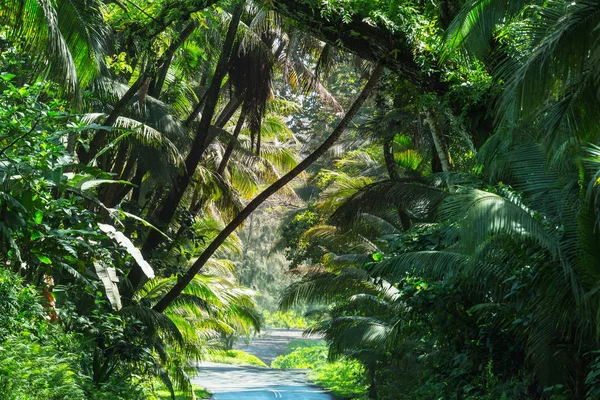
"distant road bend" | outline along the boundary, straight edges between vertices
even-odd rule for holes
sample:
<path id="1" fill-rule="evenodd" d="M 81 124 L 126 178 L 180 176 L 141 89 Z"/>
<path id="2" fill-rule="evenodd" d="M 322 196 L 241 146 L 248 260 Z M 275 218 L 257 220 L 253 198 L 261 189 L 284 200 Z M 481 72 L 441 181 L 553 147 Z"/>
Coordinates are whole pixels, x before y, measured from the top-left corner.
<path id="1" fill-rule="evenodd" d="M 213 393 L 213 400 L 269 400 L 273 399 L 304 400 L 330 400 L 334 398 L 323 390 L 309 383 L 306 377 L 307 370 L 282 370 L 257 367 L 225 365 L 212 363 L 203 363 L 198 367 L 199 375 L 193 379 L 193 383 L 206 389 Z M 283 353 L 288 344 L 292 339 L 301 338 L 301 331 L 291 330 L 274 330 L 273 332 L 247 346 L 241 345 L 237 347 L 260 358 L 268 364 L 278 355 Z"/>

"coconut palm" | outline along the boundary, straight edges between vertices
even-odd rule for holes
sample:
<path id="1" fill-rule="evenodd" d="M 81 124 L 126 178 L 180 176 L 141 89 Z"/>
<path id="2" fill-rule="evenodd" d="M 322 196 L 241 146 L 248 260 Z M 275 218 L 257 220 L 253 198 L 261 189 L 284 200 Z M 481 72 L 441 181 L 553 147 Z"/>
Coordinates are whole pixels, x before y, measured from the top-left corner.
<path id="1" fill-rule="evenodd" d="M 103 3 L 96 1 L 67 0 L 63 1 L 31 0 L 5 1 L 0 7 L 0 20 L 9 36 L 23 52 L 40 55 L 34 61 L 36 76 L 49 76 L 65 83 L 68 91 L 80 95 L 80 89 L 89 86 L 100 74 L 104 66 L 104 59 L 108 30 L 102 15 Z"/>

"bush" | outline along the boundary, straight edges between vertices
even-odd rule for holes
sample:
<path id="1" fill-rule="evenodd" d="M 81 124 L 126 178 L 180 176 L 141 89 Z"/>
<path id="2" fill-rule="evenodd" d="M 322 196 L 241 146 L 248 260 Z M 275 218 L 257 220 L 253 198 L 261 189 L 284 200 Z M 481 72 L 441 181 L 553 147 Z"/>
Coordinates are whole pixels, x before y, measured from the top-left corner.
<path id="1" fill-rule="evenodd" d="M 265 321 L 265 325 L 269 327 L 277 328 L 298 329 L 306 329 L 308 326 L 308 324 L 304 317 L 294 311 L 280 312 L 282 311 L 270 312 L 266 309 L 263 314 Z"/>
<path id="2" fill-rule="evenodd" d="M 0 267 L 0 306 L 2 310 L 0 314 L 0 392 L 2 400 L 79 400 L 83 399 L 96 400 L 134 400 L 145 398 L 147 389 L 142 382 L 144 378 L 115 373 L 111 380 L 102 385 L 94 385 L 90 377 L 90 372 L 86 367 L 90 368 L 90 345 L 81 334 L 65 332 L 59 325 L 49 323 L 46 318 L 49 312 L 42 307 L 42 299 L 33 286 L 25 286 L 17 275 Z"/>
<path id="3" fill-rule="evenodd" d="M 171 394 L 167 388 L 164 384 L 160 383 L 153 389 L 151 394 L 147 397 L 147 400 L 172 400 Z M 206 399 L 210 398 L 210 393 L 204 389 L 194 386 L 194 393 L 197 399 Z M 175 400 L 186 400 L 190 398 L 176 391 L 175 396 Z"/>
<path id="4" fill-rule="evenodd" d="M 30 336 L 24 338 L 10 339 L 0 345 L 0 392 L 5 400 L 71 400 L 78 400 L 86 398 L 82 383 L 84 378 L 77 371 L 76 359 L 71 355 L 63 355 L 51 346 L 42 345 L 36 342 L 32 342 Z"/>
<path id="5" fill-rule="evenodd" d="M 286 355 L 278 356 L 272 363 L 272 368 L 289 369 L 313 369 L 320 365 L 327 362 L 327 348 L 323 346 L 317 346 L 310 348 L 298 348 Z"/>
<path id="6" fill-rule="evenodd" d="M 313 370 L 308 374 L 308 379 L 330 391 L 335 396 L 339 398 L 361 398 L 366 392 L 367 388 L 364 369 L 357 361 L 342 358 L 334 362 L 328 362 L 327 358 L 328 352 L 327 346 L 324 341 L 304 340 L 297 340 L 290 342 L 288 348 L 288 354 L 282 355 L 276 358 L 271 365 L 274 368 L 289 369 L 309 369 Z"/>
<path id="7" fill-rule="evenodd" d="M 75 355 L 59 346 L 59 342 L 68 343 L 73 341 L 73 337 L 45 321 L 45 312 L 40 303 L 40 298 L 32 287 L 22 285 L 20 278 L 11 272 L 0 268 L 0 307 L 3 311 L 0 315 L 0 392 L 6 400 L 22 400 L 35 399 L 46 400 L 79 399 L 86 398 L 84 390 L 86 379 L 79 371 L 78 359 Z"/>
<path id="8" fill-rule="evenodd" d="M 268 367 L 263 361 L 256 357 L 243 351 L 239 350 L 229 350 L 209 356 L 208 361 L 222 364 L 243 365 L 251 365 L 263 367 Z"/>
<path id="9" fill-rule="evenodd" d="M 308 374 L 308 378 L 316 384 L 325 388 L 331 392 L 335 396 L 341 398 L 351 398 L 353 399 L 361 397 L 366 393 L 368 387 L 365 382 L 365 371 L 361 364 L 354 360 L 342 359 L 335 362 L 329 363 L 324 363 L 317 366 L 312 372 Z"/>

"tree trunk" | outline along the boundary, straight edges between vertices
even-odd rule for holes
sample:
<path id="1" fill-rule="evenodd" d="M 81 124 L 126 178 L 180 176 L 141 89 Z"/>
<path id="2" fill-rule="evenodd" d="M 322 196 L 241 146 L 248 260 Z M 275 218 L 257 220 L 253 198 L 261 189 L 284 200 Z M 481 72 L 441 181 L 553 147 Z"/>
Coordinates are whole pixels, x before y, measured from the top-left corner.
<path id="1" fill-rule="evenodd" d="M 113 207 L 120 203 L 131 191 L 134 187 L 131 185 L 120 185 L 119 189 L 116 194 L 112 200 L 112 204 L 106 204 L 110 207 Z M 127 163 L 120 179 L 129 181 L 131 178 L 131 174 L 137 164 L 137 159 L 131 158 Z"/>
<path id="2" fill-rule="evenodd" d="M 443 131 L 435 112 L 429 109 L 426 112 L 426 121 L 429 125 L 432 137 L 434 144 L 443 172 L 447 173 L 451 171 L 451 165 L 448 158 L 445 147 L 443 143 Z"/>
<path id="3" fill-rule="evenodd" d="M 141 194 L 141 188 L 143 179 L 147 172 L 147 169 L 142 167 L 138 162 L 135 175 L 131 181 L 131 183 L 136 186 L 132 186 L 132 195 L 131 200 L 139 205 L 140 198 Z"/>
<path id="4" fill-rule="evenodd" d="M 389 177 L 390 179 L 394 180 L 399 178 L 398 165 L 397 165 L 394 157 L 393 146 L 394 136 L 390 136 L 384 140 L 383 147 L 384 158 Z"/>
<path id="5" fill-rule="evenodd" d="M 220 175 L 224 175 L 223 174 L 231 156 L 236 144 L 238 138 L 246 118 L 246 113 L 242 108 L 242 113 L 238 120 L 232 136 L 221 161 L 216 172 Z"/>
<path id="6" fill-rule="evenodd" d="M 288 173 L 272 184 L 255 198 L 222 230 L 185 274 L 180 277 L 174 287 L 154 306 L 154 310 L 162 312 L 177 298 L 189 283 L 226 239 L 232 233 L 243 223 L 246 218 L 272 195 L 303 172 L 329 150 L 345 130 L 353 118 L 373 91 L 383 73 L 383 67 L 378 65 L 362 91 L 338 125 L 328 138 L 313 152 Z"/>
<path id="7" fill-rule="evenodd" d="M 198 104 L 196 105 L 191 113 L 188 117 L 184 122 L 184 126 L 189 126 L 198 116 L 203 109 L 206 103 L 207 97 L 207 92 L 205 92 L 199 100 Z"/>
<path id="8" fill-rule="evenodd" d="M 185 161 L 185 170 L 178 180 L 176 185 L 169 193 L 160 210 L 158 217 L 159 223 L 168 224 L 171 220 L 186 190 L 206 148 L 206 141 L 219 97 L 222 81 L 227 71 L 228 61 L 231 54 L 236 33 L 244 7 L 244 1 L 242 0 L 236 7 L 233 13 L 221 54 L 216 67 L 211 84 L 207 92 L 204 110 L 192 148 Z M 163 238 L 156 231 L 151 230 L 144 244 L 142 251 L 147 253 L 156 248 Z M 134 291 L 144 278 L 140 267 L 134 266 L 128 275 Z"/>
<path id="9" fill-rule="evenodd" d="M 122 172 L 126 162 L 127 162 L 127 156 L 129 153 L 129 146 L 125 143 L 121 142 L 119 149 L 115 158 L 114 164 L 112 169 L 112 173 L 118 178 L 116 179 L 122 180 L 123 178 Z M 121 188 L 120 187 L 121 185 L 114 184 L 112 185 L 106 185 L 106 187 L 101 189 L 99 197 L 102 202 L 110 207 L 114 206 L 113 205 L 113 200 Z"/>
<path id="10" fill-rule="evenodd" d="M 221 113 L 217 118 L 214 125 L 222 129 L 232 117 L 236 110 L 241 106 L 242 102 L 241 96 L 239 97 L 233 97 L 223 109 Z M 211 143 L 206 143 L 207 147 Z"/>
<path id="11" fill-rule="evenodd" d="M 371 399 L 377 399 L 376 380 L 376 374 L 375 376 L 376 371 L 374 366 L 370 365 L 368 368 L 369 382 L 368 397 Z"/>

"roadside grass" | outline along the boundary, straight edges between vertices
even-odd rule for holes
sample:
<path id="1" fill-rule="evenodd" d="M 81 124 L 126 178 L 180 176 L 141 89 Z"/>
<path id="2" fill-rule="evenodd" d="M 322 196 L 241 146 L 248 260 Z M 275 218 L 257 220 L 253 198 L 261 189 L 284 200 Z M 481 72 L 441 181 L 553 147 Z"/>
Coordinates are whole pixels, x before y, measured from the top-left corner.
<path id="1" fill-rule="evenodd" d="M 327 362 L 328 347 L 323 340 L 312 340 L 294 340 L 289 343 L 287 354 L 277 357 L 271 364 L 271 368 L 290 369 L 310 369 L 311 371 L 307 376 L 312 382 L 330 391 L 337 399 L 357 399 L 364 398 L 367 390 L 364 368 L 357 361 L 342 358 L 334 362 Z"/>
<path id="2" fill-rule="evenodd" d="M 172 400 L 170 392 L 166 386 L 161 382 L 157 383 L 153 391 L 154 395 L 149 397 L 148 400 Z M 203 399 L 209 399 L 211 395 L 208 391 L 194 385 L 194 394 L 198 400 Z M 191 398 L 185 395 L 181 392 L 175 391 L 175 400 L 188 400 Z"/>
<path id="3" fill-rule="evenodd" d="M 295 350 L 299 348 L 306 348 L 323 347 L 327 348 L 326 342 L 324 340 L 310 339 L 294 339 L 289 342 L 288 346 L 287 353 L 290 353 Z"/>
<path id="4" fill-rule="evenodd" d="M 216 354 L 210 356 L 209 361 L 221 364 L 238 365 L 247 365 L 263 367 L 268 367 L 263 361 L 256 357 L 243 351 L 239 350 L 228 350 L 223 352 Z"/>

